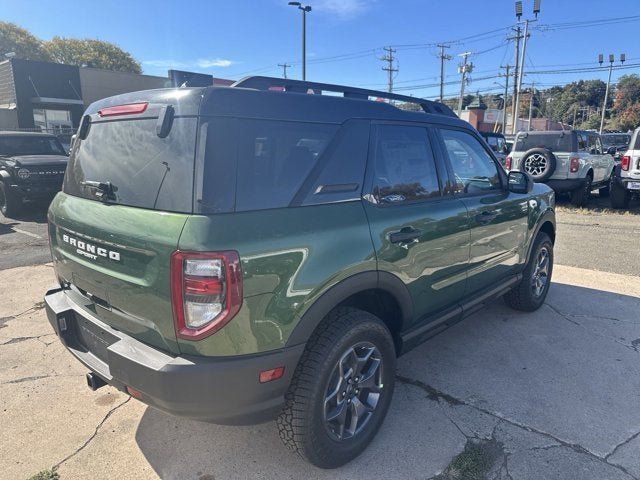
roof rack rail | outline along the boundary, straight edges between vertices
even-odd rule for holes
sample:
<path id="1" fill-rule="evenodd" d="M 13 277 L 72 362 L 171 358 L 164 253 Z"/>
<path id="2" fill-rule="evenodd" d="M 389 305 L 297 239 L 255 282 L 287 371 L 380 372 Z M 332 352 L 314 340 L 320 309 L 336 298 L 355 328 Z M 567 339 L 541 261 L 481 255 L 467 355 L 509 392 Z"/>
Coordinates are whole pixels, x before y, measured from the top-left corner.
<path id="1" fill-rule="evenodd" d="M 458 117 L 449 107 L 444 104 L 419 98 L 386 92 L 339 85 L 297 80 L 262 76 L 250 76 L 241 79 L 230 86 L 233 87 L 250 88 L 260 90 L 282 90 L 286 92 L 309 93 L 310 90 L 316 93 L 324 91 L 342 93 L 344 97 L 348 98 L 368 100 L 371 97 L 393 100 L 419 105 L 425 113 L 427 113 Z"/>

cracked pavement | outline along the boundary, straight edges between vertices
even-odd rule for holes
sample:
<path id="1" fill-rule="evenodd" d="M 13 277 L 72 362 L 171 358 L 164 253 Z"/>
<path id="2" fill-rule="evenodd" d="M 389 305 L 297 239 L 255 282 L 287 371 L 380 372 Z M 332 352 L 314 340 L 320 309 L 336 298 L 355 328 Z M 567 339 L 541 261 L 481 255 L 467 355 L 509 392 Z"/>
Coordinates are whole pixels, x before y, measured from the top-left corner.
<path id="1" fill-rule="evenodd" d="M 53 334 L 41 306 L 42 294 L 54 279 L 51 266 L 41 265 L 1 271 L 0 292 L 17 292 L 0 302 L 0 469 L 3 478 L 26 478 L 41 470 L 55 467 L 62 480 L 80 478 L 244 479 L 249 478 L 333 478 L 430 479 L 440 475 L 469 442 L 498 446 L 497 458 L 486 477 L 491 480 L 546 479 L 640 479 L 640 278 L 557 265 L 547 304 L 532 314 L 513 312 L 499 300 L 399 359 L 395 397 L 385 423 L 370 447 L 352 463 L 334 471 L 321 471 L 304 463 L 281 445 L 274 424 L 245 427 L 216 426 L 172 417 L 152 409 L 107 386 L 93 393 L 85 386 L 85 369 L 66 352 Z"/>

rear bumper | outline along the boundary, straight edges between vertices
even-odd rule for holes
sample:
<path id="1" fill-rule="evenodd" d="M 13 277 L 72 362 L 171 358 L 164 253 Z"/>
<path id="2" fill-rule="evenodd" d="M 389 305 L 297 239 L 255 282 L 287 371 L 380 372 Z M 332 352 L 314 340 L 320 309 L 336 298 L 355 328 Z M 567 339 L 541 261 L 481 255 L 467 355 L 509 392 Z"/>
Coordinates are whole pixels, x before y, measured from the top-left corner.
<path id="1" fill-rule="evenodd" d="M 563 193 L 573 191 L 583 187 L 585 183 L 585 178 L 579 178 L 577 179 L 551 179 L 544 182 L 557 193 Z"/>
<path id="2" fill-rule="evenodd" d="M 173 356 L 151 347 L 123 333 L 113 329 L 74 304 L 62 289 L 57 288 L 48 291 L 45 296 L 46 311 L 50 323 L 66 348 L 89 369 L 111 385 L 123 391 L 128 386 L 142 393 L 140 400 L 167 413 L 199 420 L 223 424 L 252 424 L 270 420 L 276 416 L 284 403 L 284 397 L 304 347 L 300 345 L 268 353 L 231 357 L 211 357 Z M 280 379 L 262 384 L 258 381 L 259 371 L 285 366 L 285 375 Z"/>
<path id="3" fill-rule="evenodd" d="M 614 176 L 615 182 L 630 193 L 633 194 L 639 194 L 640 196 L 640 190 L 634 189 L 630 189 L 628 185 L 630 182 L 639 183 L 640 179 L 628 178 L 620 178 L 618 175 Z"/>

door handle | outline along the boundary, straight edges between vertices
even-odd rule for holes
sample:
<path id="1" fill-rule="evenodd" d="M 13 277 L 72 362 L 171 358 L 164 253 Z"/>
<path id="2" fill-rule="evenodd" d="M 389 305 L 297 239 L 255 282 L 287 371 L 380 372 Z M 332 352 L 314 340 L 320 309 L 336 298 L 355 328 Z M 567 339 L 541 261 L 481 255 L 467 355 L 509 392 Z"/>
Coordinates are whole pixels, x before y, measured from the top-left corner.
<path id="1" fill-rule="evenodd" d="M 408 243 L 413 241 L 419 238 L 423 233 L 421 230 L 415 229 L 412 227 L 406 227 L 398 231 L 390 233 L 389 238 L 390 243 Z"/>
<path id="2" fill-rule="evenodd" d="M 489 223 L 494 220 L 497 216 L 497 213 L 488 211 L 483 211 L 483 212 L 475 216 L 478 223 L 485 224 Z"/>

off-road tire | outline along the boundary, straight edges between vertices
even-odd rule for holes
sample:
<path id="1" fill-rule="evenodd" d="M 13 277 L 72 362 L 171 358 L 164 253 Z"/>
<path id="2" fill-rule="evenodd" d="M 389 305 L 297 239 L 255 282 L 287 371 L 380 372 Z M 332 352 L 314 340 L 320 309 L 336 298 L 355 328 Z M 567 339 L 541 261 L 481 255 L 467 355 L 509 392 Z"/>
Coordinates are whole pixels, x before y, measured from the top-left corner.
<path id="1" fill-rule="evenodd" d="M 396 356 L 392 335 L 382 321 L 370 313 L 353 308 L 339 307 L 327 315 L 311 336 L 297 367 L 285 399 L 285 405 L 277 420 L 280 438 L 286 446 L 311 463 L 321 468 L 336 468 L 350 461 L 360 454 L 375 436 L 385 417 L 393 394 Z M 381 353 L 383 389 L 372 416 L 364 426 L 363 430 L 350 438 L 339 440 L 332 437 L 325 423 L 324 410 L 325 395 L 329 380 L 335 366 L 345 351 L 359 342 L 368 342 L 374 345 Z"/>
<path id="2" fill-rule="evenodd" d="M 21 208 L 21 204 L 20 199 L 15 197 L 7 186 L 3 181 L 0 181 L 0 213 L 6 217 L 14 217 L 20 213 Z"/>
<path id="3" fill-rule="evenodd" d="M 539 232 L 535 238 L 530 257 L 523 272 L 523 278 L 514 288 L 504 295 L 504 299 L 507 305 L 516 310 L 531 312 L 537 310 L 544 302 L 550 286 L 553 268 L 553 244 L 549 236 L 543 232 Z M 536 268 L 536 262 L 543 247 L 547 249 L 548 255 L 549 266 L 546 285 L 541 295 L 535 296 L 532 286 L 532 281 Z"/>
<path id="4" fill-rule="evenodd" d="M 577 207 L 585 207 L 587 204 L 591 194 L 592 186 L 592 177 L 588 174 L 585 179 L 584 184 L 579 188 L 571 192 L 571 204 Z"/>
<path id="5" fill-rule="evenodd" d="M 605 198 L 610 196 L 611 189 L 614 182 L 614 172 L 611 172 L 611 174 L 607 183 L 606 186 L 601 187 L 598 192 L 600 197 L 601 197 Z"/>
<path id="6" fill-rule="evenodd" d="M 557 161 L 555 155 L 549 150 L 545 148 L 532 148 L 524 153 L 520 162 L 520 170 L 531 175 L 535 182 L 543 182 L 547 180 L 552 176 L 556 169 Z M 540 161 L 546 162 L 546 167 L 542 172 L 538 173 L 536 165 L 527 167 L 527 163 L 530 157 L 536 164 Z"/>
<path id="7" fill-rule="evenodd" d="M 612 181 L 611 185 L 610 198 L 611 207 L 615 209 L 628 209 L 631 198 L 631 194 L 620 184 L 618 182 Z"/>

